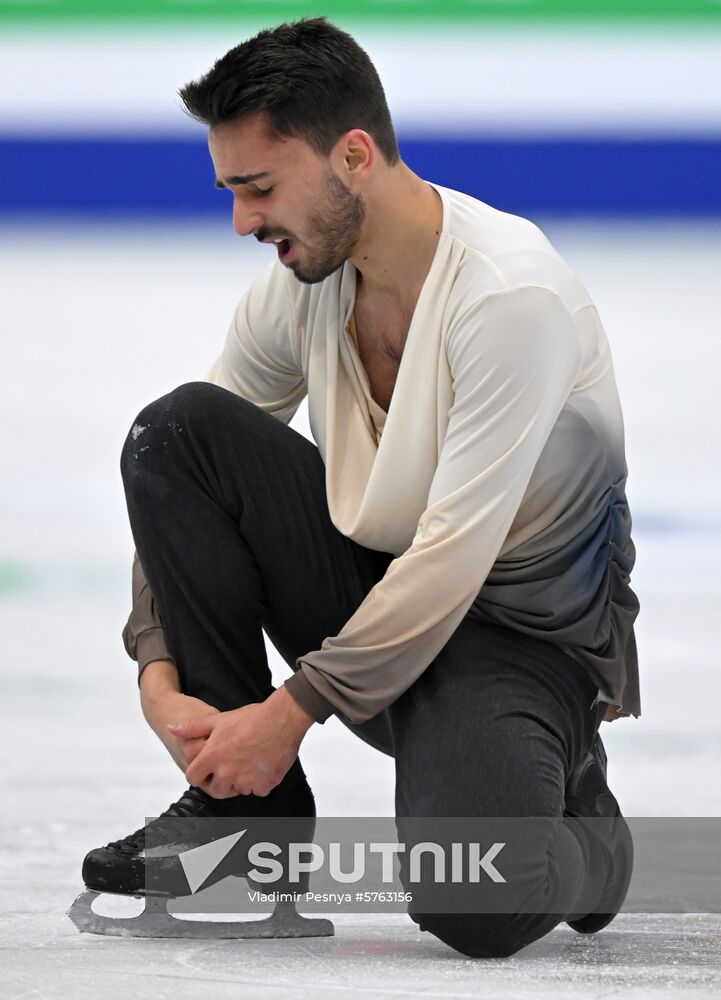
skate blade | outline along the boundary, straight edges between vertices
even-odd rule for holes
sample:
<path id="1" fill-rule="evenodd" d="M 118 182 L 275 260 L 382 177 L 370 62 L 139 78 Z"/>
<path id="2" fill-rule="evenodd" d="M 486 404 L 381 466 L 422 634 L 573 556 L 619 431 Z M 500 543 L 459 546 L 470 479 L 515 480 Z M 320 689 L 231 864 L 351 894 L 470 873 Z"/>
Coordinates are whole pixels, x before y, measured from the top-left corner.
<path id="1" fill-rule="evenodd" d="M 167 911 L 167 898 L 145 897 L 145 911 L 134 918 L 117 918 L 98 915 L 92 910 L 92 904 L 102 893 L 87 889 L 79 895 L 68 910 L 68 916 L 79 931 L 110 936 L 148 938 L 229 939 L 295 938 L 334 935 L 334 925 L 329 919 L 309 918 L 299 915 L 292 904 L 278 904 L 272 915 L 263 919 L 228 921 L 201 921 L 178 919 Z"/>

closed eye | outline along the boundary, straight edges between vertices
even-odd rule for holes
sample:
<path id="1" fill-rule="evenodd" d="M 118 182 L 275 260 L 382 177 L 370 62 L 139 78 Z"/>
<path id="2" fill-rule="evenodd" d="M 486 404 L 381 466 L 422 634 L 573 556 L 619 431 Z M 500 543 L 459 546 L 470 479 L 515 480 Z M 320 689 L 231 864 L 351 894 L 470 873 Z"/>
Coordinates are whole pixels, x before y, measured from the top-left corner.
<path id="1" fill-rule="evenodd" d="M 272 186 L 266 189 L 257 189 L 259 197 L 264 198 L 269 197 L 272 192 L 274 188 Z"/>

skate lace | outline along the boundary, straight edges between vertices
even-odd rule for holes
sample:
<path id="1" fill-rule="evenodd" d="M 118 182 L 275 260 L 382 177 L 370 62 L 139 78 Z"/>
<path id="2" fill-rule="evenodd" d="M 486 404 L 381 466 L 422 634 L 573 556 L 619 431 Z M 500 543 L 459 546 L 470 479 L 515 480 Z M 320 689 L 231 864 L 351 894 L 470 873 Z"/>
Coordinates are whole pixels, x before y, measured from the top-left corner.
<path id="1" fill-rule="evenodd" d="M 199 811 L 199 807 L 203 806 L 209 801 L 209 796 L 200 789 L 191 786 L 180 798 L 161 813 L 146 826 L 141 827 L 133 833 L 121 839 L 111 842 L 106 846 L 125 853 L 134 854 L 144 849 L 146 834 L 151 828 L 155 830 L 164 818 L 173 818 L 194 815 Z"/>

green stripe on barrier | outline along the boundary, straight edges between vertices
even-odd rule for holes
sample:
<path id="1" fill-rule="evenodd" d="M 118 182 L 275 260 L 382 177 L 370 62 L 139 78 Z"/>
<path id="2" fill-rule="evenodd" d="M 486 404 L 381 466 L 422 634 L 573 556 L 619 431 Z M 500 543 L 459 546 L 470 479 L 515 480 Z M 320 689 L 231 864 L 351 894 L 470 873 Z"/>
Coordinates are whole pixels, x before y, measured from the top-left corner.
<path id="1" fill-rule="evenodd" d="M 713 22 L 721 24 L 721 4 L 715 0 L 404 0 L 327 0 L 316 3 L 290 0 L 116 0 L 0 0 L 0 21 L 9 24 L 84 22 L 89 24 L 108 22 L 198 22 L 227 21 L 241 18 L 271 24 L 324 14 L 330 19 L 359 21 L 474 22 L 500 21 L 506 24 L 568 21 L 578 23 L 602 21 L 620 24 L 666 22 Z"/>
<path id="2" fill-rule="evenodd" d="M 14 563 L 6 563 L 0 562 L 0 594 L 17 592 L 28 589 L 32 582 L 32 575 L 26 567 L 20 564 Z"/>

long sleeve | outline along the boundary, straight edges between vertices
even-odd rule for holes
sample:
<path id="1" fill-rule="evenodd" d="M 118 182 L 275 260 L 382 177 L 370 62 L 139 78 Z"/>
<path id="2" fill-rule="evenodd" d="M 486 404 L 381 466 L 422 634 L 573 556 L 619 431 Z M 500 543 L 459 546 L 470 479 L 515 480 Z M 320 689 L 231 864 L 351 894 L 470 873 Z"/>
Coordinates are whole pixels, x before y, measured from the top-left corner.
<path id="1" fill-rule="evenodd" d="M 205 376 L 205 380 L 227 389 L 252 402 L 265 412 L 288 424 L 308 392 L 302 367 L 298 329 L 282 266 L 274 262 L 261 272 L 242 297 L 233 315 L 222 352 Z"/>
<path id="2" fill-rule="evenodd" d="M 122 633 L 122 638 L 126 651 L 130 657 L 138 662 L 138 683 L 145 666 L 153 660 L 166 659 L 173 659 L 169 651 L 165 634 L 155 603 L 136 550 L 132 566 L 132 610 Z"/>
<path id="3" fill-rule="evenodd" d="M 578 378 L 582 363 L 580 336 L 570 312 L 555 292 L 536 286 L 520 286 L 492 292 L 476 301 L 452 323 L 447 339 L 447 356 L 452 378 L 453 399 L 447 428 L 425 506 L 410 547 L 391 562 L 388 569 L 338 635 L 324 639 L 321 649 L 298 658 L 299 671 L 285 684 L 319 721 L 338 710 L 353 723 L 363 723 L 399 697 L 431 663 L 464 618 L 498 555 L 520 505 L 541 452 Z M 315 690 L 311 700 L 307 698 L 307 684 Z"/>
<path id="4" fill-rule="evenodd" d="M 300 349 L 296 339 L 296 328 L 284 276 L 276 262 L 263 269 L 241 298 L 231 320 L 222 352 L 202 379 L 234 392 L 285 423 L 289 423 L 307 392 L 299 357 Z M 154 599 L 136 551 L 132 567 L 132 610 L 121 635 L 127 654 L 138 663 L 138 681 L 146 664 L 156 659 L 172 659 Z"/>

